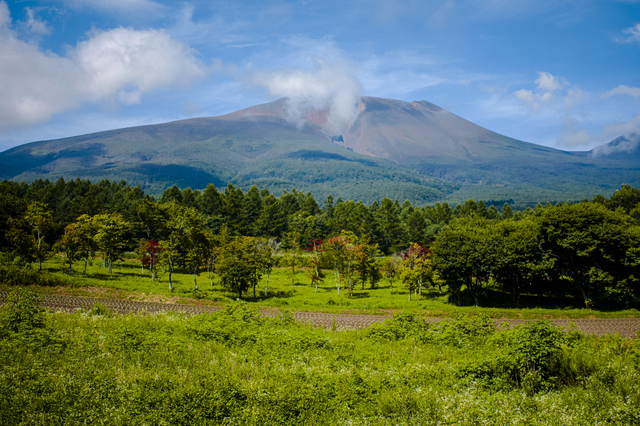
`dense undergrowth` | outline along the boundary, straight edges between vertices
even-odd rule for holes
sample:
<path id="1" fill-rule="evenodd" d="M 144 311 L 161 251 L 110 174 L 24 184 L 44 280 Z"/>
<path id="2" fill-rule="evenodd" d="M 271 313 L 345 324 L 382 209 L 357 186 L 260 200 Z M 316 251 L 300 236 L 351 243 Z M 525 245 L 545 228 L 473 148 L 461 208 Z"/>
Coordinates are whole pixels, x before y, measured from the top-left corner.
<path id="1" fill-rule="evenodd" d="M 410 314 L 398 315 L 384 324 L 360 331 L 322 330 L 299 324 L 287 313 L 270 320 L 258 315 L 244 304 L 237 304 L 215 314 L 189 317 L 171 313 L 117 316 L 98 304 L 88 312 L 52 313 L 38 309 L 34 295 L 19 289 L 0 311 L 0 424 L 421 424 L 637 424 L 640 420 L 640 342 L 614 336 L 586 337 L 570 330 L 565 332 L 541 321 L 498 331 L 485 316 L 463 317 L 433 326 Z"/>

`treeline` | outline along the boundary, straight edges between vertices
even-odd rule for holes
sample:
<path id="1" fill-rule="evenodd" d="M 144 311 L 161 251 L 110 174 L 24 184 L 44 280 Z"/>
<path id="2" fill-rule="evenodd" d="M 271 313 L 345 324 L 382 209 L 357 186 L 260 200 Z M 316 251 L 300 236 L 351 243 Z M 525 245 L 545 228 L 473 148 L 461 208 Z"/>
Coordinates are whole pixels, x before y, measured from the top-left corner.
<path id="1" fill-rule="evenodd" d="M 225 225 L 229 234 L 259 237 L 281 237 L 293 231 L 300 233 L 303 245 L 338 234 L 345 229 L 360 237 L 367 235 L 386 255 L 405 249 L 411 241 L 428 245 L 433 241 L 443 226 L 456 219 L 473 213 L 491 220 L 497 220 L 531 212 L 514 212 L 507 203 L 500 212 L 495 206 L 487 206 L 482 202 L 468 201 L 463 205 L 452 207 L 445 203 L 422 207 L 413 207 L 409 201 L 401 202 L 386 197 L 369 205 L 360 202 L 335 199 L 330 195 L 320 203 L 309 193 L 305 194 L 294 189 L 277 196 L 264 189 L 260 190 L 254 186 L 245 193 L 231 184 L 221 191 L 211 184 L 203 191 L 169 187 L 158 200 L 144 193 L 140 187 L 130 187 L 123 181 L 118 183 L 105 180 L 95 184 L 79 179 L 67 181 L 61 178 L 55 183 L 45 180 L 37 180 L 30 184 L 5 181 L 0 182 L 0 226 L 2 230 L 0 244 L 4 247 L 10 246 L 5 237 L 10 221 L 24 216 L 29 203 L 36 201 L 46 204 L 51 213 L 51 222 L 43 239 L 51 245 L 62 236 L 65 227 L 84 214 L 90 216 L 106 213 L 117 213 L 132 225 L 130 243 L 131 250 L 140 238 L 154 238 L 153 232 L 144 221 L 138 210 L 138 206 L 145 203 L 160 204 L 174 203 L 194 210 L 203 216 L 209 230 L 217 234 Z"/>
<path id="2" fill-rule="evenodd" d="M 246 193 L 230 184 L 222 192 L 210 184 L 203 192 L 174 187 L 167 189 L 159 200 L 144 194 L 141 188 L 105 181 L 95 184 L 78 180 L 67 182 L 61 179 L 54 184 L 46 180 L 29 184 L 4 181 L 0 183 L 0 202 L 2 250 L 11 253 L 18 262 L 42 261 L 53 252 L 63 253 L 71 271 L 71 262 L 84 261 L 85 267 L 98 253 L 107 269 L 127 251 L 135 251 L 154 277 L 159 270 L 167 274 L 171 286 L 171 274 L 178 269 L 192 273 L 197 290 L 197 275 L 206 270 L 210 277 L 215 272 L 225 287 L 239 294 L 255 288 L 264 274 L 267 278 L 276 261 L 291 268 L 293 282 L 304 249 L 314 285 L 329 276 L 339 290 L 345 286 L 351 293 L 355 285 L 376 287 L 383 273 L 389 277 L 392 289 L 395 275 L 419 299 L 424 288 L 446 286 L 452 303 L 480 305 L 494 290 L 510 293 L 513 305 L 518 307 L 521 294 L 564 297 L 571 295 L 586 307 L 599 306 L 631 307 L 640 297 L 640 190 L 625 185 L 608 200 L 601 196 L 575 204 L 540 205 L 516 212 L 506 203 L 501 210 L 472 200 L 452 208 L 446 203 L 420 207 L 386 198 L 367 206 L 360 202 L 335 200 L 329 195 L 321 207 L 312 195 L 293 190 L 277 196 L 253 186 Z M 380 255 L 400 253 L 383 259 Z"/>

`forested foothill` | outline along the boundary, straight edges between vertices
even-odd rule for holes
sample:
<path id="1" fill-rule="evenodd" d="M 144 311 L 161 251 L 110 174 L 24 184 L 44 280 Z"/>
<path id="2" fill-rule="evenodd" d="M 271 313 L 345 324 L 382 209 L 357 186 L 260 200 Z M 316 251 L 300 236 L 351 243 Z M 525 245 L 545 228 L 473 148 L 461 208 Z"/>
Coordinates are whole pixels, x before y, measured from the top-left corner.
<path id="1" fill-rule="evenodd" d="M 624 185 L 608 199 L 601 196 L 575 204 L 548 203 L 516 212 L 506 202 L 501 208 L 471 199 L 453 208 L 446 203 L 420 207 L 386 197 L 369 205 L 328 196 L 320 203 L 310 194 L 290 190 L 277 195 L 253 186 L 246 193 L 230 184 L 221 191 L 211 184 L 202 192 L 170 186 L 158 200 L 123 182 L 102 181 L 96 184 L 78 179 L 66 182 L 61 178 L 55 183 L 36 179 L 32 184 L 0 181 L 0 240 L 4 283 L 55 284 L 64 281 L 64 274 L 37 274 L 43 263 L 56 258 L 68 275 L 87 274 L 87 266 L 98 262 L 109 274 L 122 259 L 135 259 L 152 281 L 161 276 L 171 289 L 174 274 L 191 274 L 196 292 L 200 275 L 206 274 L 213 286 L 214 278 L 238 297 L 268 295 L 270 275 L 274 267 L 288 268 L 293 285 L 302 267 L 316 292 L 321 282 L 335 286 L 335 292 L 352 295 L 355 288 L 378 288 L 384 282 L 393 293 L 395 283 L 408 293 L 408 299 L 421 299 L 424 291 L 446 293 L 451 304 L 485 306 L 506 300 L 513 307 L 521 306 L 523 295 L 535 295 L 540 301 L 551 300 L 560 305 L 613 310 L 637 307 L 640 296 L 640 189 Z"/>

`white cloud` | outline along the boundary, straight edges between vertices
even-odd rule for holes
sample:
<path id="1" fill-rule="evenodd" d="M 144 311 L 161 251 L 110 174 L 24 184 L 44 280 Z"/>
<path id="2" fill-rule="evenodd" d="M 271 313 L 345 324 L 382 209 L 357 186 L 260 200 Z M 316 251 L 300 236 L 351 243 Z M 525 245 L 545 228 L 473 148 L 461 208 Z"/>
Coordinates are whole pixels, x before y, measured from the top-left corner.
<path id="1" fill-rule="evenodd" d="M 640 95 L 640 88 L 625 86 L 627 85 L 621 85 L 603 94 L 603 98 L 609 98 L 615 95 L 628 95 L 633 97 L 637 99 Z"/>
<path id="2" fill-rule="evenodd" d="M 557 91 L 567 84 L 562 78 L 553 75 L 547 72 L 539 72 L 539 77 L 534 82 L 537 86 L 535 93 L 531 90 L 523 89 L 514 92 L 514 96 L 521 101 L 522 104 L 533 111 L 538 112 L 541 104 L 548 104 L 556 100 L 555 93 Z"/>
<path id="3" fill-rule="evenodd" d="M 561 87 L 561 84 L 558 77 L 554 76 L 547 72 L 539 72 L 539 78 L 534 82 L 538 85 L 538 90 L 543 93 L 543 98 L 548 98 L 553 95 L 553 93 Z"/>
<path id="4" fill-rule="evenodd" d="M 617 39 L 616 41 L 620 43 L 640 43 L 640 22 L 639 24 L 635 24 L 633 27 L 623 30 L 624 33 L 628 35 L 626 38 Z"/>
<path id="5" fill-rule="evenodd" d="M 578 130 L 579 123 L 576 120 L 573 127 L 567 127 L 561 135 L 560 140 L 563 145 L 570 146 L 585 146 L 597 144 L 601 145 L 594 149 L 594 155 L 607 154 L 618 151 L 630 151 L 636 147 L 640 138 L 640 115 L 636 115 L 631 119 L 625 122 L 606 125 L 602 131 L 589 133 L 585 130 Z M 621 136 L 628 140 L 627 142 L 614 146 L 607 147 L 603 145 Z"/>
<path id="6" fill-rule="evenodd" d="M 315 66 L 313 70 L 301 69 L 288 69 L 272 72 L 257 72 L 250 76 L 250 83 L 266 88 L 273 97 L 288 97 L 287 112 L 289 120 L 301 126 L 304 122 L 305 113 L 312 110 L 330 112 L 325 126 L 330 130 L 338 132 L 356 116 L 359 96 L 362 90 L 360 83 L 353 77 L 351 67 L 345 60 L 339 60 L 329 63 L 315 57 Z"/>
<path id="7" fill-rule="evenodd" d="M 51 30 L 47 23 L 36 16 L 34 10 L 28 7 L 24 10 L 26 10 L 26 21 L 21 23 L 23 27 L 25 27 L 28 32 L 39 35 L 47 35 L 51 34 Z"/>
<path id="8" fill-rule="evenodd" d="M 8 28 L 11 23 L 11 18 L 9 9 L 6 3 L 3 1 L 4 2 L 0 2 L 0 31 L 6 30 L 6 28 Z"/>
<path id="9" fill-rule="evenodd" d="M 167 7 L 160 3 L 149 0 L 64 0 L 65 6 L 72 8 L 90 8 L 105 12 L 147 14 L 157 14 L 168 9 Z"/>
<path id="10" fill-rule="evenodd" d="M 74 48 L 70 48 L 66 57 L 40 51 L 37 46 L 19 40 L 8 26 L 11 22 L 6 4 L 2 1 L 0 8 L 0 32 L 0 107 L 0 131 L 46 121 L 53 115 L 76 108 L 87 102 L 100 102 L 130 104 L 139 102 L 142 94 L 158 88 L 166 88 L 174 86 L 185 87 L 195 78 L 203 77 L 208 71 L 195 56 L 195 52 L 163 32 L 155 30 L 137 31 L 131 29 L 119 28 L 107 31 L 95 31 L 89 34 L 89 39 L 81 42 Z"/>
<path id="11" fill-rule="evenodd" d="M 629 121 L 606 126 L 600 138 L 605 138 L 606 141 L 611 141 L 621 136 L 625 139 L 616 146 L 609 146 L 605 145 L 597 147 L 593 151 L 594 156 L 610 154 L 614 152 L 629 152 L 637 148 L 640 143 L 640 115 L 636 115 Z"/>

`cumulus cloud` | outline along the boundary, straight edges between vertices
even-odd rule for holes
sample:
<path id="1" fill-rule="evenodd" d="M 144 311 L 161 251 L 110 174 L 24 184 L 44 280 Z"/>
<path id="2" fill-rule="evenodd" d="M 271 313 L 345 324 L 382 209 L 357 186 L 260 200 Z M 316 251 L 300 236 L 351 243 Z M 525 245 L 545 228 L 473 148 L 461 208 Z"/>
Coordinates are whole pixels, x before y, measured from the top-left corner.
<path id="1" fill-rule="evenodd" d="M 615 95 L 628 95 L 633 97 L 637 99 L 640 95 L 640 88 L 625 86 L 627 85 L 621 85 L 603 94 L 603 98 L 609 98 Z"/>
<path id="2" fill-rule="evenodd" d="M 535 92 L 530 90 L 522 89 L 514 92 L 514 96 L 525 106 L 536 112 L 537 112 L 541 104 L 550 102 L 555 100 L 555 92 L 557 91 L 567 84 L 564 80 L 547 72 L 539 72 L 539 77 L 533 82 L 538 86 Z"/>
<path id="3" fill-rule="evenodd" d="M 353 76 L 351 67 L 345 60 L 338 60 L 328 63 L 319 58 L 314 58 L 315 65 L 313 70 L 301 69 L 288 69 L 272 72 L 257 72 L 250 77 L 250 81 L 254 84 L 266 88 L 272 96 L 288 98 L 286 109 L 288 120 L 295 123 L 299 126 L 303 126 L 306 113 L 315 110 L 320 112 L 327 111 L 328 115 L 325 126 L 329 131 L 340 132 L 358 114 L 358 103 L 362 88 L 359 82 Z"/>
<path id="4" fill-rule="evenodd" d="M 137 31 L 120 27 L 107 31 L 95 31 L 89 34 L 87 39 L 70 48 L 65 57 L 42 51 L 35 45 L 20 40 L 10 28 L 11 20 L 7 6 L 3 1 L 0 5 L 0 58 L 0 131 L 50 120 L 50 116 L 76 108 L 87 102 L 103 102 L 129 105 L 140 102 L 142 94 L 158 88 L 166 88 L 174 86 L 185 87 L 195 78 L 203 77 L 209 71 L 195 56 L 195 52 L 162 31 L 154 30 Z"/>

